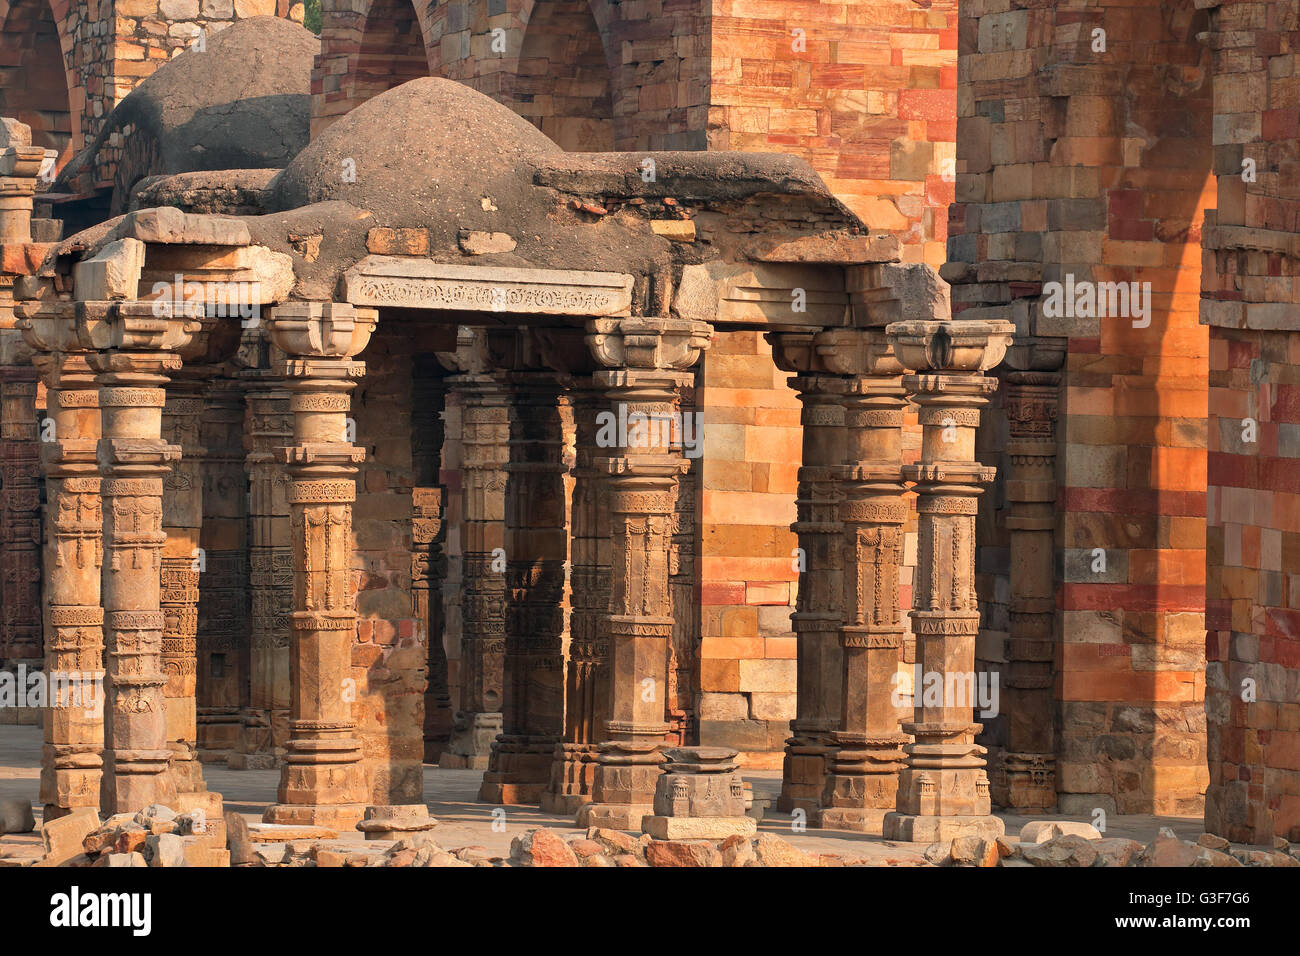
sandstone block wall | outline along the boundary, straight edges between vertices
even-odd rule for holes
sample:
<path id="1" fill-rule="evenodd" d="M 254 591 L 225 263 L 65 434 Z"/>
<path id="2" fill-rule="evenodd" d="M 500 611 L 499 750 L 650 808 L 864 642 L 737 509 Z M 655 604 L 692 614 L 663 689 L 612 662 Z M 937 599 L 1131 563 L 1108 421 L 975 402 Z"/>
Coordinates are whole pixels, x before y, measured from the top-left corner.
<path id="1" fill-rule="evenodd" d="M 1300 10 L 1293 5 L 1235 1 L 1214 8 L 1214 169 L 1220 183 L 1217 210 L 1207 221 L 1203 261 L 1201 318 L 1209 327 L 1209 375 L 1207 591 L 1207 712 L 1210 779 L 1205 812 L 1206 828 L 1231 838 L 1266 844 L 1273 836 L 1300 837 L 1300 570 L 1300 320 L 1300 249 L 1295 236 L 1300 230 L 1300 138 L 1300 67 L 1295 49 L 1300 32 Z"/>

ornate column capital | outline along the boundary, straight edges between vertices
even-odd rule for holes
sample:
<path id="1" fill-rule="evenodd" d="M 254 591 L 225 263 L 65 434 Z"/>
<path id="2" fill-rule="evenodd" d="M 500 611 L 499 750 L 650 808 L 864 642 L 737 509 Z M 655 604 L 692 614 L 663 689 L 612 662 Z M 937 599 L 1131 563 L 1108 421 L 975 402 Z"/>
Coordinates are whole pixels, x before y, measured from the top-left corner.
<path id="1" fill-rule="evenodd" d="M 588 319 L 586 341 L 597 362 L 606 368 L 642 371 L 683 371 L 692 367 L 698 359 L 701 352 L 710 346 L 713 328 L 708 323 L 697 320 L 660 317 L 626 316 L 613 318 Z"/>

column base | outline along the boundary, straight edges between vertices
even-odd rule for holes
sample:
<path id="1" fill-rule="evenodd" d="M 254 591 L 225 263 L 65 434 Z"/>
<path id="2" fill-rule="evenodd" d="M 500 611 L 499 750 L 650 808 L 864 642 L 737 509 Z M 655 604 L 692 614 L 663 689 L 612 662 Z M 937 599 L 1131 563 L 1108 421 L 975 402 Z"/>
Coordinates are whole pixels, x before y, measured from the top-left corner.
<path id="1" fill-rule="evenodd" d="M 657 781 L 663 772 L 664 755 L 660 744 L 625 741 L 613 741 L 600 744 L 592 788 L 592 802 L 580 807 L 575 824 L 581 827 L 595 826 L 622 830 L 640 831 L 642 819 L 657 813 L 654 805 Z"/>
<path id="2" fill-rule="evenodd" d="M 554 736 L 512 735 L 501 734 L 493 744 L 489 769 L 485 774 L 477 798 L 479 802 L 515 805 L 537 805 L 549 783 L 553 756 L 557 741 Z"/>
<path id="3" fill-rule="evenodd" d="M 489 770 L 492 745 L 502 730 L 503 715 L 498 712 L 472 713 L 459 712 L 456 716 L 455 727 L 439 760 L 439 767 L 445 769 L 462 769 Z"/>
<path id="4" fill-rule="evenodd" d="M 1005 831 L 1003 821 L 995 816 L 923 816 L 891 812 L 886 815 L 883 822 L 883 837 L 888 840 L 919 843 L 930 843 L 955 839 L 959 837 L 975 837 L 991 840 L 1003 835 Z"/>
<path id="5" fill-rule="evenodd" d="M 586 803 L 576 813 L 575 826 L 579 828 L 598 827 L 602 828 L 637 832 L 641 830 L 643 820 L 655 814 L 653 804 L 606 804 Z"/>
<path id="6" fill-rule="evenodd" d="M 826 807 L 819 810 L 813 821 L 813 826 L 822 829 L 852 831 L 882 836 L 884 818 L 895 811 L 891 808 L 835 807 Z"/>
<path id="7" fill-rule="evenodd" d="M 391 805 L 369 806 L 365 808 L 363 820 L 356 825 L 356 829 L 364 833 L 366 840 L 400 840 L 409 835 L 434 829 L 437 825 L 437 821 L 429 816 L 427 807 L 421 803 L 411 805 Z"/>
<path id="8" fill-rule="evenodd" d="M 1035 812 L 1053 811 L 1056 807 L 1058 798 L 1055 788 L 1055 756 L 1050 754 L 1028 753 L 1004 753 L 1000 766 L 998 796 L 1006 807 L 1017 810 Z"/>
<path id="9" fill-rule="evenodd" d="M 546 812 L 572 817 L 583 806 L 591 802 L 597 755 L 596 745 L 561 743 L 556 745 L 553 754 L 549 782 L 540 799 L 540 809 Z"/>
<path id="10" fill-rule="evenodd" d="M 657 839 L 724 839 L 733 835 L 750 835 L 757 831 L 757 821 L 745 815 L 744 784 L 735 761 L 737 750 L 715 747 L 679 747 L 664 751 L 668 761 L 656 782 L 654 805 L 655 815 L 642 819 L 642 831 Z"/>
<path id="11" fill-rule="evenodd" d="M 273 740 L 274 735 L 272 715 L 265 710 L 249 709 L 242 712 L 239 732 L 235 747 L 227 756 L 226 765 L 229 770 L 266 770 L 279 768 L 282 761 L 275 751 Z"/>
<path id="12" fill-rule="evenodd" d="M 319 826 L 341 833 L 355 830 L 357 825 L 364 818 L 366 807 L 361 803 L 336 805 L 308 805 L 278 804 L 268 807 L 262 818 L 264 823 L 299 826 Z"/>
<path id="13" fill-rule="evenodd" d="M 171 765 L 171 776 L 177 793 L 203 793 L 207 792 L 202 770 L 202 764 L 196 753 L 185 744 L 173 742 L 171 746 L 174 754 Z"/>
<path id="14" fill-rule="evenodd" d="M 802 809 L 811 819 L 820 808 L 830 748 L 825 741 L 815 736 L 804 736 L 794 736 L 786 740 L 786 751 L 783 762 L 781 791 L 776 802 L 777 810 L 787 813 Z"/>
<path id="15" fill-rule="evenodd" d="M 226 762 L 227 769 L 236 770 L 271 770 L 278 769 L 282 764 L 273 753 L 251 753 L 235 752 L 228 755 Z"/>

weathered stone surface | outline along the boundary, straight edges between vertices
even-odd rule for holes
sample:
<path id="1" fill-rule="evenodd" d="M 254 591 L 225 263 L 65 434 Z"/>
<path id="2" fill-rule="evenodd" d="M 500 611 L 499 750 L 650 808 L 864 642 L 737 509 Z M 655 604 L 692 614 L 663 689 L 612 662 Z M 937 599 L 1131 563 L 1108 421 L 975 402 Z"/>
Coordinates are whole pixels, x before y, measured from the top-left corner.
<path id="1" fill-rule="evenodd" d="M 516 248 L 516 241 L 508 233 L 498 232 L 468 231 L 461 234 L 460 241 L 460 247 L 466 254 L 476 256 L 510 252 Z"/>
<path id="2" fill-rule="evenodd" d="M 143 855 L 150 866 L 167 868 L 182 867 L 186 865 L 185 844 L 183 838 L 171 833 L 149 835 L 146 839 Z"/>
<path id="3" fill-rule="evenodd" d="M 1083 867 L 1092 866 L 1097 857 L 1097 851 L 1090 839 L 1076 835 L 1068 835 L 1053 838 L 1043 843 L 1030 845 L 1022 844 L 1022 858 L 1035 866 L 1046 867 Z"/>
<path id="4" fill-rule="evenodd" d="M 1185 867 L 1194 865 L 1202 848 L 1181 840 L 1168 828 L 1161 828 L 1154 840 L 1145 847 L 1136 864 L 1145 867 Z"/>
<path id="5" fill-rule="evenodd" d="M 768 867 L 803 867 L 816 866 L 817 859 L 797 849 L 786 841 L 767 833 L 760 833 L 754 843 L 754 850 L 758 865 Z"/>
<path id="6" fill-rule="evenodd" d="M 1035 821 L 1027 824 L 1021 829 L 1020 842 L 1027 843 L 1043 843 L 1064 835 L 1074 835 L 1090 840 L 1102 840 L 1102 833 L 1090 824 L 1062 820 L 1060 821 Z"/>
<path id="7" fill-rule="evenodd" d="M 699 867 L 722 866 L 723 856 L 713 844 L 703 841 L 656 840 L 646 846 L 646 860 L 653 867 Z"/>
<path id="8" fill-rule="evenodd" d="M 544 867 L 574 867 L 580 865 L 577 857 L 573 851 L 557 832 L 549 829 L 536 829 L 512 840 L 510 858 L 524 865 Z"/>
<path id="9" fill-rule="evenodd" d="M 0 800 L 0 835 L 7 834 L 31 833 L 35 828 L 35 821 L 32 805 L 29 800 L 14 798 Z"/>
<path id="10" fill-rule="evenodd" d="M 1107 838 L 1094 842 L 1093 847 L 1097 851 L 1097 856 L 1092 865 L 1096 866 L 1125 867 L 1131 865 L 1143 851 L 1143 846 L 1140 842 L 1128 839 L 1116 838 Z"/>
<path id="11" fill-rule="evenodd" d="M 42 866 L 58 866 L 83 852 L 83 842 L 88 835 L 98 829 L 100 822 L 98 814 L 93 808 L 76 808 L 68 815 L 44 823 L 41 830 L 45 853 Z"/>

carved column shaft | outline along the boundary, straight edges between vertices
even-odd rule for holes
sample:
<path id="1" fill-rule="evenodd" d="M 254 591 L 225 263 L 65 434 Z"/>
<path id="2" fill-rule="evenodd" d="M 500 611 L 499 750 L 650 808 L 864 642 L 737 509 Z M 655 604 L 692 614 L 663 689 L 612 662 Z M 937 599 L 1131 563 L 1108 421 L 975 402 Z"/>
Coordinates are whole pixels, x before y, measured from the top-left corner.
<path id="1" fill-rule="evenodd" d="M 596 467 L 597 413 L 608 406 L 603 391 L 587 379 L 571 391 L 574 412 L 576 452 L 573 474 L 570 590 L 571 594 L 570 642 L 566 676 L 564 741 L 556 746 L 549 787 L 540 800 L 543 811 L 570 815 L 590 800 L 597 751 L 609 714 L 609 638 L 607 630 L 610 593 L 610 525 L 605 473 Z"/>
<path id="2" fill-rule="evenodd" d="M 104 746 L 103 611 L 100 601 L 103 551 L 101 485 L 95 452 L 100 433 L 99 396 L 84 354 L 38 352 L 36 361 L 46 381 L 47 411 L 40 450 L 46 485 L 43 595 L 46 675 L 76 676 L 82 682 L 47 702 L 41 770 L 40 797 L 47 822 L 80 807 L 99 807 Z"/>
<path id="3" fill-rule="evenodd" d="M 361 819 L 368 792 L 348 687 L 356 625 L 355 584 L 352 568 L 352 506 L 356 496 L 355 476 L 365 451 L 346 440 L 351 391 L 364 372 L 364 364 L 350 359 L 363 349 L 375 324 L 375 311 L 334 303 L 294 303 L 278 306 L 269 324 L 273 339 L 290 357 L 277 367 L 290 393 L 294 445 L 282 450 L 291 480 L 288 492 L 294 570 L 291 661 L 292 700 L 289 738 L 277 799 L 264 815 L 266 822 L 321 825 L 349 829 Z"/>
<path id="4" fill-rule="evenodd" d="M 180 450 L 180 458 L 164 480 L 163 527 L 166 537 L 161 570 L 161 606 L 165 617 L 161 661 L 165 678 L 167 741 L 173 752 L 171 773 L 178 792 L 200 792 L 206 789 L 197 755 L 196 669 L 200 571 L 203 564 L 199 551 L 199 537 L 202 529 L 204 448 L 200 444 L 199 428 L 203 409 L 203 382 L 189 377 L 172 380 L 162 415 L 163 440 Z"/>
<path id="5" fill-rule="evenodd" d="M 97 450 L 102 482 L 105 553 L 102 584 L 107 662 L 106 741 L 102 808 L 107 813 L 134 811 L 153 803 L 171 803 L 177 794 L 169 770 L 173 750 L 168 745 L 162 658 L 164 616 L 161 607 L 162 556 L 167 537 L 163 529 L 163 481 L 181 450 L 162 439 L 162 413 L 170 374 L 182 366 L 176 349 L 185 345 L 200 323 L 177 317 L 157 318 L 147 303 L 78 303 L 78 333 L 98 349 L 88 357 L 99 387 L 101 434 Z"/>
<path id="6" fill-rule="evenodd" d="M 1005 402 L 1010 429 L 1009 466 L 1005 484 L 1008 509 L 1006 525 L 1010 538 L 1010 625 L 1005 705 L 1009 723 L 1007 752 L 1003 756 L 1001 777 L 1006 793 L 999 795 L 1010 807 L 1040 810 L 1055 807 L 1054 647 L 1055 599 L 1054 568 L 1054 531 L 1056 522 L 1055 429 L 1059 372 L 1014 372 L 1007 374 L 1008 392 Z"/>
<path id="7" fill-rule="evenodd" d="M 791 621 L 797 640 L 797 711 L 786 746 L 781 793 L 776 806 L 784 812 L 817 810 L 821 801 L 830 736 L 839 725 L 843 652 L 838 634 L 843 615 L 843 561 L 842 526 L 839 519 L 840 483 L 846 453 L 843 398 L 845 379 L 835 375 L 807 374 L 790 379 L 803 405 L 801 414 L 803 459 L 798 475 L 797 520 L 792 529 L 798 536 L 801 563 L 797 605 Z"/>
<path id="8" fill-rule="evenodd" d="M 670 642 L 674 623 L 670 586 L 670 554 L 676 481 L 688 464 L 673 448 L 673 417 L 677 389 L 694 381 L 687 370 L 709 342 L 709 326 L 685 320 L 639 317 L 588 321 L 588 341 L 598 361 L 610 370 L 595 373 L 595 383 L 605 389 L 609 405 L 598 416 L 597 445 L 611 450 L 594 463 L 609 474 L 607 486 L 612 538 L 610 608 L 610 710 L 593 785 L 593 801 L 579 810 L 578 824 L 635 829 L 654 811 L 655 788 L 664 758 L 662 751 L 669 726 L 665 721 Z"/>
<path id="9" fill-rule="evenodd" d="M 846 395 L 847 468 L 840 511 L 844 529 L 844 622 L 841 631 L 843 658 L 840 728 L 832 735 L 835 747 L 829 765 L 820 823 L 821 827 L 877 831 L 886 813 L 894 809 L 906 735 L 901 732 L 893 700 L 904 631 L 899 604 L 899 592 L 907 511 L 901 474 L 903 416 L 907 401 L 899 376 L 877 375 L 851 380 Z"/>
<path id="10" fill-rule="evenodd" d="M 39 671 L 41 664 L 41 503 L 39 446 L 36 414 L 37 370 L 20 366 L 0 368 L 0 489 L 0 581 L 4 585 L 0 597 L 0 665 L 19 673 Z M 40 713 L 32 710 L 26 722 L 36 723 Z M 0 334 L 16 336 L 12 331 Z"/>
<path id="11" fill-rule="evenodd" d="M 287 743 L 291 690 L 290 667 L 290 616 L 292 612 L 293 559 L 289 538 L 288 476 L 277 452 L 292 440 L 292 416 L 289 410 L 289 395 L 282 380 L 267 370 L 251 372 L 247 394 L 249 446 L 246 461 L 249 480 L 248 511 L 249 542 L 248 546 L 250 603 L 249 698 L 237 751 L 227 761 L 233 769 L 264 769 L 275 766 Z"/>
<path id="12" fill-rule="evenodd" d="M 904 385 L 920 407 L 919 420 L 923 430 L 921 463 L 903 468 L 904 477 L 916 482 L 919 522 L 918 564 L 912 617 L 923 684 L 914 688 L 914 720 L 902 726 L 916 738 L 907 749 L 908 763 L 901 776 L 897 811 L 884 819 L 885 838 L 927 842 L 959 836 L 1000 836 L 1003 823 L 992 815 L 983 748 L 974 742 L 982 726 L 973 720 L 977 690 L 974 649 L 980 618 L 974 585 L 977 497 L 996 472 L 975 462 L 975 436 L 981 409 L 998 383 L 982 374 L 1000 361 L 1015 327 L 1005 322 L 968 320 L 945 322 L 900 322 L 887 329 L 901 363 L 919 373 L 904 377 Z M 928 693 L 926 685 L 940 687 L 940 693 Z"/>
<path id="13" fill-rule="evenodd" d="M 564 438 L 560 404 L 562 385 L 556 373 L 537 371 L 508 372 L 511 409 L 506 495 L 507 561 L 506 653 L 503 684 L 503 732 L 493 744 L 490 766 L 479 794 L 479 800 L 501 803 L 537 803 L 548 781 L 554 749 L 564 732 L 564 680 L 563 657 L 565 564 L 568 554 L 564 480 Z"/>
<path id="14" fill-rule="evenodd" d="M 425 621 L 428 644 L 428 684 L 425 696 L 424 731 L 424 762 L 437 764 L 449 740 L 453 720 L 450 695 L 448 661 L 444 643 L 445 621 L 442 589 L 446 577 L 447 563 L 444 547 L 444 488 L 441 483 L 441 469 L 444 440 L 443 414 L 446 394 L 442 369 L 428 356 L 418 356 L 413 381 L 412 452 L 415 485 L 412 490 L 412 553 L 411 560 L 413 613 L 417 621 Z"/>
<path id="15" fill-rule="evenodd" d="M 472 373 L 449 378 L 449 383 L 462 393 L 462 595 L 461 609 L 462 647 L 460 670 L 461 705 L 442 765 L 485 769 L 493 742 L 500 731 L 505 657 L 506 565 L 505 515 L 506 467 L 509 451 L 509 395 L 498 374 Z"/>
<path id="16" fill-rule="evenodd" d="M 198 611 L 196 697 L 200 759 L 227 761 L 238 748 L 243 725 L 243 709 L 250 705 L 249 667 L 251 651 L 249 628 L 248 487 L 243 448 L 245 413 L 242 381 L 224 377 L 212 381 L 206 398 L 199 442 L 206 448 L 201 478 L 203 486 L 203 524 L 199 544 L 201 551 L 201 584 Z"/>

